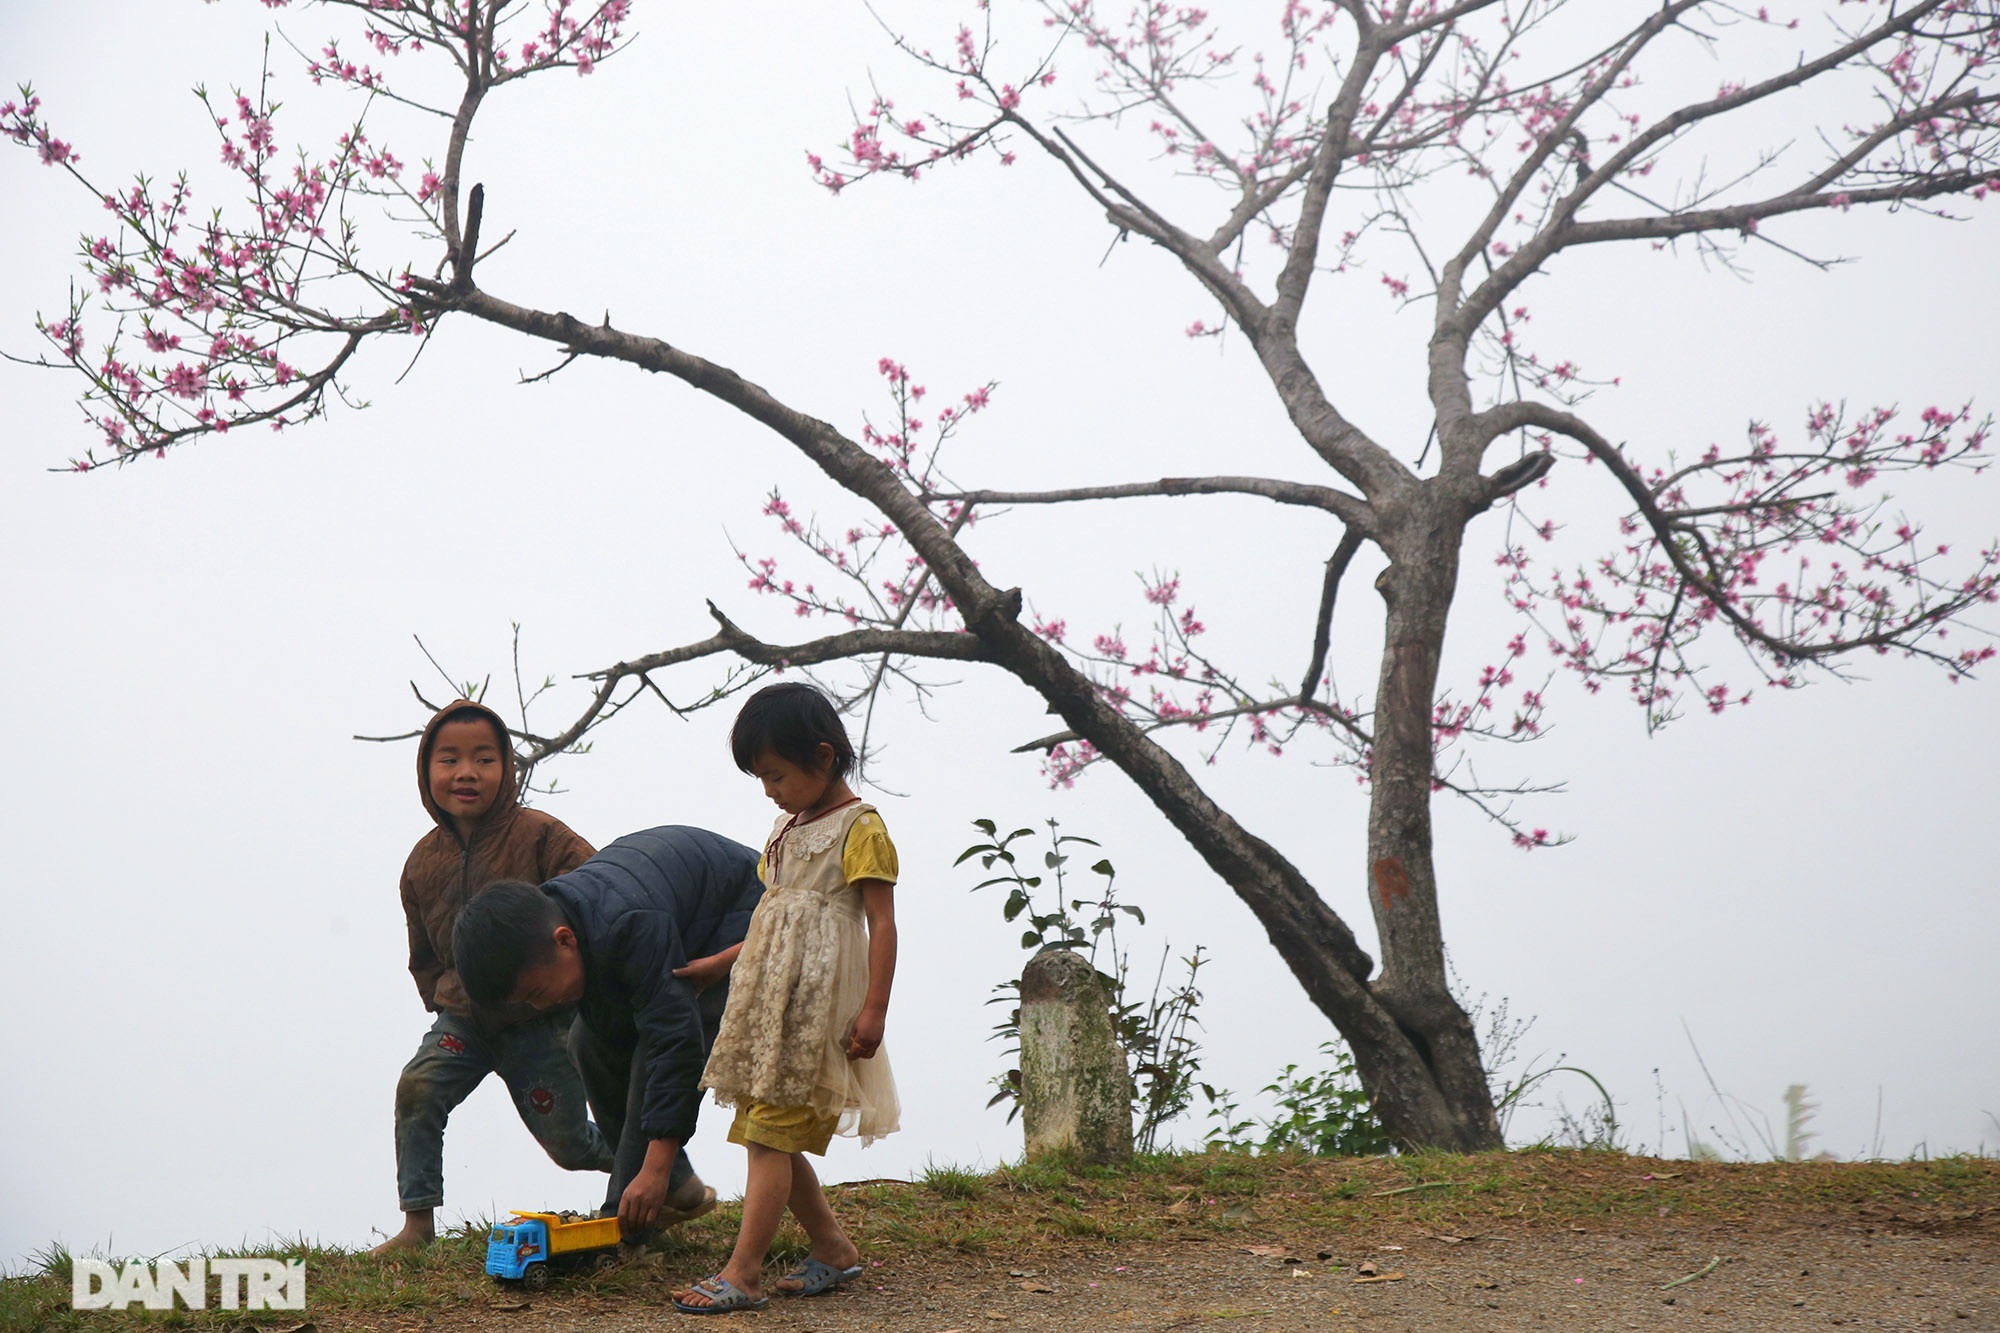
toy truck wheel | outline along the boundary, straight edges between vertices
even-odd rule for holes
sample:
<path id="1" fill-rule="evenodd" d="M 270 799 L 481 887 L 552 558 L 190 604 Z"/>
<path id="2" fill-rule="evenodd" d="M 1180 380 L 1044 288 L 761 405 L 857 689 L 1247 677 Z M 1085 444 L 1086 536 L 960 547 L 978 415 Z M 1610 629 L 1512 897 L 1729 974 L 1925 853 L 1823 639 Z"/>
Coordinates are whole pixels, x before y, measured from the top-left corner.
<path id="1" fill-rule="evenodd" d="M 594 1271 L 603 1272 L 616 1267 L 619 1261 L 616 1250 L 608 1250 L 597 1255 L 591 1265 Z"/>
<path id="2" fill-rule="evenodd" d="M 544 1262 L 538 1261 L 528 1265 L 523 1271 L 520 1281 L 526 1289 L 538 1292 L 546 1289 L 550 1280 L 548 1265 Z"/>

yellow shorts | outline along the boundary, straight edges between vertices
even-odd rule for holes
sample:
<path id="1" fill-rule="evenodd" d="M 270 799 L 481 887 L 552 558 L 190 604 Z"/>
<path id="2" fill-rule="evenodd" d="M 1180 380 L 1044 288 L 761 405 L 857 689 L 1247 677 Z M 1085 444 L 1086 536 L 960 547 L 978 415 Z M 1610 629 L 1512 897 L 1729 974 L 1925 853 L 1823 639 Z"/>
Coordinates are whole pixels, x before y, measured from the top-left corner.
<path id="1" fill-rule="evenodd" d="M 804 1152 L 823 1156 L 838 1125 L 838 1116 L 817 1116 L 809 1107 L 779 1107 L 751 1100 L 738 1103 L 733 1121 L 727 1136 L 729 1142 L 737 1144 L 754 1143 L 786 1153 Z"/>

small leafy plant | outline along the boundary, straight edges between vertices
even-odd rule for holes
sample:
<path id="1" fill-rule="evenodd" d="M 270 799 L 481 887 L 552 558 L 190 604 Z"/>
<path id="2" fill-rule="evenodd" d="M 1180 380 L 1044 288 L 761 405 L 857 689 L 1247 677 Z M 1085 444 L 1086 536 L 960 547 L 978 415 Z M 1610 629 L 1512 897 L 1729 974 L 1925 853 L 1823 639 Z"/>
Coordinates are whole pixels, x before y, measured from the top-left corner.
<path id="1" fill-rule="evenodd" d="M 1088 870 L 1102 879 L 1095 896 L 1070 897 L 1070 847 L 1101 847 L 1094 840 L 1061 832 L 1058 820 L 1046 820 L 1048 844 L 1040 857 L 1043 875 L 1023 866 L 1015 845 L 1036 835 L 1033 828 L 1020 828 L 1002 836 L 994 820 L 971 821 L 987 839 L 962 851 L 955 866 L 977 857 L 983 870 L 998 871 L 972 887 L 974 892 L 993 886 L 1007 886 L 1001 914 L 1009 924 L 1026 918 L 1020 946 L 1033 954 L 1059 948 L 1081 952 L 1096 972 L 1109 1002 L 1111 1023 L 1127 1056 L 1133 1090 L 1136 1150 L 1156 1151 L 1163 1128 L 1190 1108 L 1201 1062 L 1195 1013 L 1203 998 L 1196 982 L 1205 960 L 1200 946 L 1180 961 L 1186 972 L 1175 985 L 1167 981 L 1172 945 L 1163 943 L 1153 986 L 1142 1000 L 1131 988 L 1131 954 L 1119 936 L 1119 924 L 1145 925 L 1143 909 L 1118 899 L 1115 868 L 1107 858 L 1099 858 Z M 1006 1042 L 1006 1055 L 1017 1060 L 1019 1049 L 1019 980 L 1000 982 L 990 1003 L 1010 1005 L 1006 1019 L 995 1026 L 995 1039 Z M 1010 1102 L 1009 1121 L 1019 1112 L 1020 1074 L 1017 1064 L 992 1080 L 997 1090 L 988 1106 Z"/>
<path id="2" fill-rule="evenodd" d="M 1275 1100 L 1275 1113 L 1260 1121 L 1241 1115 L 1233 1095 L 1204 1087 L 1211 1103 L 1208 1117 L 1212 1124 L 1206 1140 L 1213 1147 L 1268 1153 L 1289 1151 L 1321 1156 L 1370 1156 L 1390 1153 L 1394 1146 L 1374 1113 L 1359 1078 L 1351 1053 L 1342 1042 L 1330 1041 L 1320 1045 L 1329 1067 L 1317 1073 L 1301 1074 L 1296 1064 L 1288 1064 L 1262 1091 Z"/>

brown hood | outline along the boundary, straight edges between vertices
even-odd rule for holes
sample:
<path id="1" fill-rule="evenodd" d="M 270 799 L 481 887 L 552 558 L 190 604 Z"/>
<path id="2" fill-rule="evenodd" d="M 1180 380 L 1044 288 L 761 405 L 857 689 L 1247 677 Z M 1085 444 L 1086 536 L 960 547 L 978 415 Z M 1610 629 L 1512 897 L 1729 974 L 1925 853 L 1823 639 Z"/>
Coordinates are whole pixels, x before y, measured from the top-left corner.
<path id="1" fill-rule="evenodd" d="M 591 846 L 559 821 L 543 812 L 522 807 L 518 801 L 518 782 L 511 747 L 503 741 L 505 775 L 492 807 L 482 816 L 469 839 L 461 839 L 449 814 L 430 798 L 427 767 L 439 727 L 454 714 L 472 713 L 489 719 L 503 739 L 509 734 L 496 714 L 485 706 L 462 699 L 441 710 L 426 727 L 417 753 L 420 796 L 437 827 L 417 841 L 403 869 L 401 896 L 409 932 L 410 970 L 426 1008 L 466 1015 L 473 1013 L 453 966 L 452 931 L 460 911 L 471 897 L 494 882 L 505 879 L 542 883 L 576 868 L 594 854 Z"/>
<path id="2" fill-rule="evenodd" d="M 425 726 L 417 753 L 417 773 L 420 797 L 425 808 L 439 827 L 457 841 L 458 834 L 451 817 L 432 797 L 428 775 L 428 766 L 438 731 L 446 720 L 471 715 L 482 717 L 490 722 L 501 741 L 504 771 L 500 788 L 493 803 L 475 828 L 475 838 L 510 821 L 518 806 L 518 782 L 510 731 L 498 714 L 481 703 L 462 699 L 443 707 Z"/>

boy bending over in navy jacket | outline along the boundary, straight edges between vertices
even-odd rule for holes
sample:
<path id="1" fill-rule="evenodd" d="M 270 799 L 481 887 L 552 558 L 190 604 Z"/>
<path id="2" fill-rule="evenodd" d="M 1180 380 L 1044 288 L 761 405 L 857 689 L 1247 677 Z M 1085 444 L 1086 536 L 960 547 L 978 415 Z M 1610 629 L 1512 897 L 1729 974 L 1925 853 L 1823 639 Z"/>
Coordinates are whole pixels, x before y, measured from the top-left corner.
<path id="1" fill-rule="evenodd" d="M 570 1040 L 596 1122 L 616 1150 L 605 1212 L 616 1213 L 629 1240 L 692 1210 L 696 1191 L 709 1196 L 681 1150 L 695 1130 L 701 1095 L 698 1084 L 727 999 L 727 976 L 762 891 L 754 850 L 710 832 L 686 826 L 665 826 L 619 838 L 576 869 L 538 886 L 519 881 L 493 884 L 463 907 L 451 935 L 458 974 L 468 996 L 480 1007 L 524 1002 L 540 1010 L 578 1006 Z"/>

